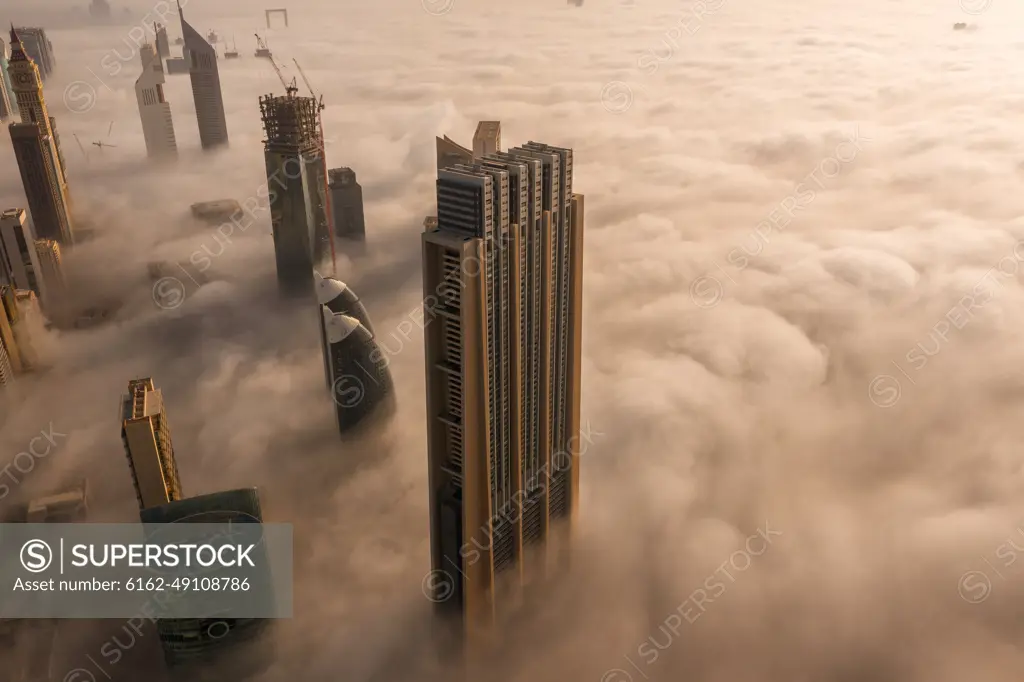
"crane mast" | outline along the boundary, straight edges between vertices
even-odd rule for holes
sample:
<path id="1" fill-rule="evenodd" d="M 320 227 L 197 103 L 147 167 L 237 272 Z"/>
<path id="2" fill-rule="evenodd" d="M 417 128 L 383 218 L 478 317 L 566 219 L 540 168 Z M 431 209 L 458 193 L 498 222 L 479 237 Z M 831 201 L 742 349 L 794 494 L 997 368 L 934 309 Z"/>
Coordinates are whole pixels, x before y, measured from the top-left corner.
<path id="1" fill-rule="evenodd" d="M 332 261 L 333 276 L 337 277 L 335 245 L 335 230 L 334 219 L 331 201 L 326 156 L 324 131 L 322 119 L 322 112 L 325 107 L 322 94 L 319 96 L 318 107 L 319 147 L 323 169 L 325 210 L 328 224 Z M 292 59 L 313 99 L 317 96 L 304 72 L 295 58 Z"/>

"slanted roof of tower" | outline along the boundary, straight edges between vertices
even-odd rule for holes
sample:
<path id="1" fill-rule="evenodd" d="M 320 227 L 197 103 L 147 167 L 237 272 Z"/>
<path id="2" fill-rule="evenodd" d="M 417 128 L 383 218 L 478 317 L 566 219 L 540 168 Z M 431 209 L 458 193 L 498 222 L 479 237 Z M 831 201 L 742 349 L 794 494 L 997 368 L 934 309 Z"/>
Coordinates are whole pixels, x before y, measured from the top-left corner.
<path id="1" fill-rule="evenodd" d="M 32 61 L 22 48 L 20 39 L 12 22 L 10 30 L 10 38 L 11 54 L 9 60 L 11 62 L 28 61 Z"/>
<path id="2" fill-rule="evenodd" d="M 325 305 L 336 299 L 340 295 L 347 289 L 347 285 L 339 280 L 332 278 L 325 278 L 318 272 L 314 270 L 314 275 L 315 287 L 318 301 L 321 305 Z"/>
<path id="3" fill-rule="evenodd" d="M 329 343 L 333 344 L 341 342 L 355 331 L 361 326 L 360 322 L 356 319 L 342 313 L 334 313 L 326 306 L 321 306 L 321 311 L 323 315 L 326 330 Z"/>

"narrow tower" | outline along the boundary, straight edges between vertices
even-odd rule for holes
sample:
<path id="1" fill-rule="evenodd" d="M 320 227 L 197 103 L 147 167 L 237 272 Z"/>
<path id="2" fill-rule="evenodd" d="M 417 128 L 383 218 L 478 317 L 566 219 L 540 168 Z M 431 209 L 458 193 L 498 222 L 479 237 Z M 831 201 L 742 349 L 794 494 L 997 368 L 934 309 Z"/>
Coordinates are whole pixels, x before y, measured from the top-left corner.
<path id="1" fill-rule="evenodd" d="M 341 241 L 343 252 L 349 255 L 361 255 L 365 248 L 365 224 L 362 189 L 357 180 L 355 172 L 351 168 L 343 167 L 328 170 L 331 198 L 331 206 L 334 216 L 335 234 Z"/>
<path id="2" fill-rule="evenodd" d="M 582 196 L 572 194 L 572 150 L 531 143 L 504 153 L 489 154 L 471 164 L 457 164 L 437 173 L 437 219 L 423 234 L 423 261 L 428 454 L 432 567 L 444 584 L 437 585 L 439 607 L 460 619 L 468 635 L 487 628 L 496 615 L 514 610 L 518 591 L 529 582 L 560 573 L 567 558 L 567 524 L 558 521 L 574 519 L 578 497 L 582 236 Z"/>
<path id="3" fill-rule="evenodd" d="M 73 232 L 69 214 L 70 208 L 65 169 L 57 135 L 55 120 L 49 115 L 43 95 L 43 87 L 37 66 L 23 51 L 17 32 L 11 27 L 11 56 L 8 67 L 21 123 L 10 124 L 9 129 L 31 214 L 38 237 L 53 239 L 65 245 L 73 244 Z"/>
<path id="4" fill-rule="evenodd" d="M 313 292 L 313 269 L 330 251 L 329 235 L 322 204 L 324 181 L 324 168 L 319 153 L 320 146 L 317 101 L 311 97 L 297 96 L 295 87 L 289 87 L 285 96 L 266 95 L 260 98 L 259 103 L 266 136 L 264 143 L 266 172 L 271 193 L 270 209 L 279 289 L 285 296 L 305 296 Z"/>
<path id="5" fill-rule="evenodd" d="M 179 1 L 178 8 L 184 42 L 183 55 L 188 63 L 202 149 L 208 150 L 229 144 L 223 97 L 217 62 L 217 51 L 185 19 Z"/>
<path id="6" fill-rule="evenodd" d="M 140 510 L 167 504 L 182 499 L 179 476 L 161 391 L 155 387 L 151 377 L 129 381 L 127 394 L 122 397 L 122 423 L 121 434 L 138 500 Z"/>
<path id="7" fill-rule="evenodd" d="M 150 44 L 144 44 L 140 49 L 142 72 L 135 84 L 138 105 L 147 151 L 150 158 L 159 159 L 175 158 L 177 154 L 176 142 L 170 106 L 166 99 L 164 90 L 165 76 L 163 65 L 155 47 Z"/>

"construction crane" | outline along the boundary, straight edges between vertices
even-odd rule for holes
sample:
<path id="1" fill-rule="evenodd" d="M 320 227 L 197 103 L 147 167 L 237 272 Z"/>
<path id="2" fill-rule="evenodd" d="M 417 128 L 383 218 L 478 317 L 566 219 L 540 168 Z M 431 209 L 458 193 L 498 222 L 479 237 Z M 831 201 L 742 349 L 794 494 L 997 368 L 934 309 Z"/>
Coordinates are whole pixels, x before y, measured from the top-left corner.
<path id="1" fill-rule="evenodd" d="M 290 85 L 286 80 L 281 69 L 274 59 L 270 56 L 269 60 L 277 75 L 280 81 L 284 87 L 288 96 L 293 96 L 298 91 L 296 79 L 293 77 Z"/>
<path id="2" fill-rule="evenodd" d="M 335 245 L 335 228 L 330 193 L 328 170 L 326 159 L 325 140 L 322 118 L 322 112 L 325 107 L 322 94 L 317 102 L 317 107 L 319 134 L 319 144 L 321 160 L 323 167 L 325 202 L 325 210 L 327 218 L 331 251 L 333 276 L 337 277 Z M 308 79 L 297 60 L 293 58 L 294 63 L 312 97 L 316 100 L 317 96 Z"/>
<path id="3" fill-rule="evenodd" d="M 268 46 L 262 38 L 258 34 L 255 34 L 257 42 L 257 48 L 255 52 L 256 57 L 272 58 L 272 54 Z"/>
<path id="4" fill-rule="evenodd" d="M 85 159 L 87 163 L 89 159 L 89 155 L 83 144 L 81 142 L 77 134 L 72 134 Z"/>
<path id="5" fill-rule="evenodd" d="M 116 145 L 110 144 L 106 142 L 102 141 L 95 141 L 90 144 L 98 147 L 101 151 L 105 147 L 116 148 Z M 108 135 L 107 139 L 110 139 L 110 137 L 114 123 L 114 121 L 111 121 L 108 130 Z"/>

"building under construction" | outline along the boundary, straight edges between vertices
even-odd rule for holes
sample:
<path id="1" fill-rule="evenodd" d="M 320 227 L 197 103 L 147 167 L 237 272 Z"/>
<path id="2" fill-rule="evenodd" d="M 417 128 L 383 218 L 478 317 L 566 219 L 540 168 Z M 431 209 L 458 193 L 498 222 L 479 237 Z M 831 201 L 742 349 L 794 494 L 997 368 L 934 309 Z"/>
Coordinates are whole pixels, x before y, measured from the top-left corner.
<path id="1" fill-rule="evenodd" d="M 260 97 L 260 109 L 266 136 L 264 145 L 278 281 L 281 292 L 289 296 L 313 294 L 313 269 L 330 251 L 330 239 L 325 202 L 326 183 L 323 160 L 320 156 L 319 105 L 315 98 L 297 96 L 295 87 L 288 87 L 285 96 L 268 95 Z"/>

